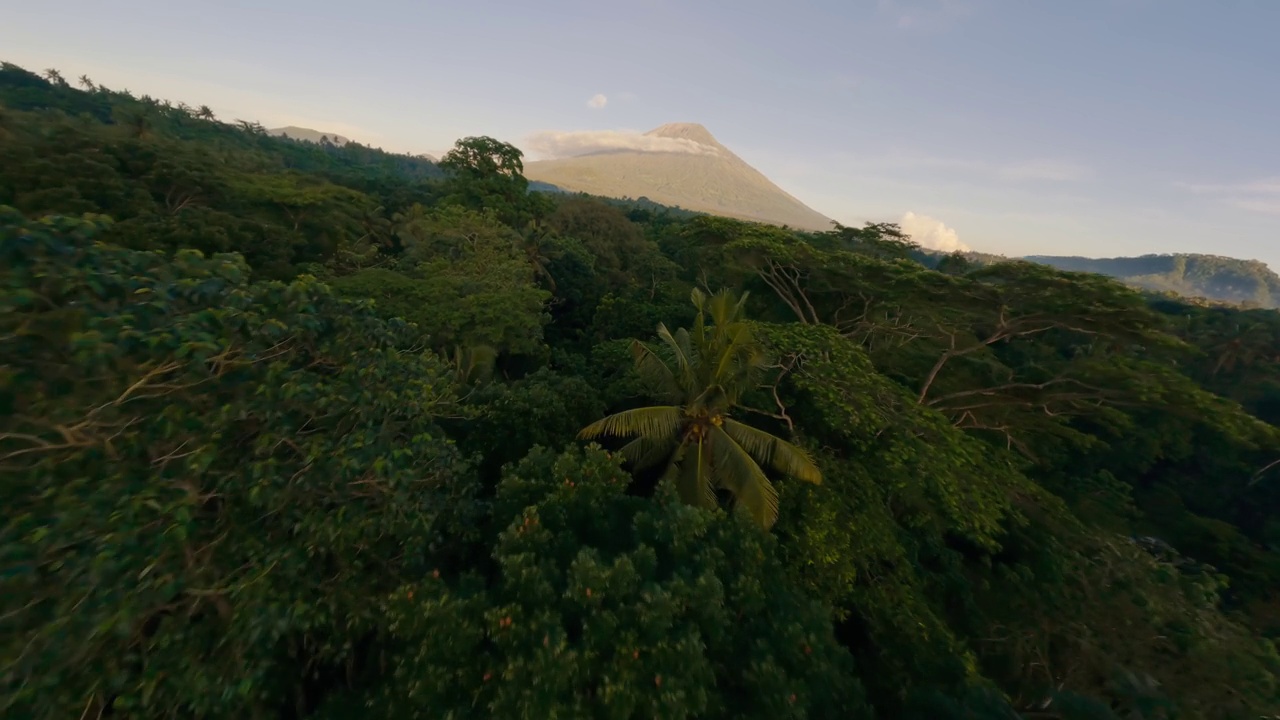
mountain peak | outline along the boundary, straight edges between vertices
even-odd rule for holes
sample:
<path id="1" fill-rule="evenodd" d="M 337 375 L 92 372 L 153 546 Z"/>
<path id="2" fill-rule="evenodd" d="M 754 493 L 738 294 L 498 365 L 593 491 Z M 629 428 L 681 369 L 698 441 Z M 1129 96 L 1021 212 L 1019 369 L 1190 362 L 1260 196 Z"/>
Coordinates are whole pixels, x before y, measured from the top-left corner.
<path id="1" fill-rule="evenodd" d="M 695 123 L 667 123 L 644 134 L 648 136 L 682 139 L 713 147 L 719 147 L 719 143 L 703 125 Z"/>
<path id="2" fill-rule="evenodd" d="M 794 198 L 717 141 L 704 126 L 694 123 L 670 123 L 651 130 L 642 136 L 602 133 L 613 140 L 613 148 L 603 142 L 597 151 L 528 162 L 524 167 L 526 177 L 567 191 L 621 198 L 644 198 L 657 203 L 694 211 L 809 230 L 830 230 L 831 220 Z"/>

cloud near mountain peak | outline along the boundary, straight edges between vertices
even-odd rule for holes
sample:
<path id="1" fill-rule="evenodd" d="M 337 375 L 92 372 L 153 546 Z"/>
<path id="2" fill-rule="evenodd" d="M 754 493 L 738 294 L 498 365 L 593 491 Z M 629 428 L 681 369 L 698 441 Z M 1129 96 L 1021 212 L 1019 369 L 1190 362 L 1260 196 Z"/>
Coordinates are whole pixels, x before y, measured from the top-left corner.
<path id="1" fill-rule="evenodd" d="M 661 137 L 628 130 L 600 130 L 596 131 L 546 131 L 534 133 L 526 138 L 524 150 L 538 159 L 557 159 L 609 152 L 626 152 L 681 153 L 699 155 L 714 155 L 720 152 L 718 148 L 684 138 Z"/>

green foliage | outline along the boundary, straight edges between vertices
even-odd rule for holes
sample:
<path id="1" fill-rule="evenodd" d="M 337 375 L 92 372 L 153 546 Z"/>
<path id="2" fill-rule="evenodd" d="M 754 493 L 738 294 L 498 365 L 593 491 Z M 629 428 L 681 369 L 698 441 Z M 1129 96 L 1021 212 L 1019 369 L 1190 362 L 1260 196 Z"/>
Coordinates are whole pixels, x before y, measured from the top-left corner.
<path id="1" fill-rule="evenodd" d="M 5 666 L 1 705 L 6 715 L 58 718 L 117 711 L 146 716 L 242 717 L 290 706 L 308 678 L 359 661 L 355 647 L 386 623 L 381 605 L 370 600 L 449 558 L 465 544 L 477 506 L 465 467 L 435 421 L 457 403 L 442 362 L 413 348 L 403 325 L 383 323 L 359 306 L 342 302 L 313 280 L 250 285 L 248 268 L 237 258 L 180 251 L 174 259 L 92 244 L 92 222 L 52 218 L 33 224 L 6 216 L 0 238 L 2 397 L 0 448 L 6 518 L 2 530 Z"/>
<path id="2" fill-rule="evenodd" d="M 1273 642 L 1258 639 L 1244 623 L 1222 612 L 1219 604 L 1223 578 L 1208 566 L 1186 559 L 1158 540 L 1096 536 L 1077 543 L 1074 549 L 1053 547 L 1055 572 L 1009 574 L 1001 584 L 979 592 L 983 612 L 960 620 L 967 625 L 980 618 L 981 626 L 972 628 L 977 637 L 999 638 L 980 647 L 985 668 L 1025 697 L 1031 696 L 1066 717 L 1093 717 L 1068 712 L 1068 708 L 1087 704 L 1085 698 L 1101 698 L 1122 717 L 1249 718 L 1278 707 L 1280 659 Z M 1053 543 L 1040 532 L 1041 538 L 1025 537 L 1032 542 Z"/>
<path id="3" fill-rule="evenodd" d="M 468 137 L 457 141 L 454 148 L 441 159 L 440 167 L 450 174 L 445 190 L 446 202 L 474 210 L 491 209 L 508 224 L 518 226 L 539 215 L 542 205 L 537 196 L 529 195 L 529 183 L 523 175 L 523 153 L 512 145 L 487 137 Z"/>
<path id="4" fill-rule="evenodd" d="M 633 222 L 620 210 L 600 201 L 586 197 L 568 196 L 558 200 L 555 210 L 546 218 L 548 226 L 564 237 L 576 239 L 596 258 L 595 269 L 612 288 L 631 283 L 647 287 L 660 280 L 668 279 L 674 275 L 675 266 L 662 255 L 657 245 L 646 237 L 641 226 Z"/>
<path id="5" fill-rule="evenodd" d="M 483 458 L 483 464 L 490 474 L 505 464 L 518 461 L 536 446 L 562 447 L 572 442 L 580 428 L 603 414 L 605 406 L 596 387 L 583 377 L 559 374 L 545 367 L 510 383 L 491 383 L 479 389 L 466 400 L 476 412 L 476 417 L 468 423 L 463 448 Z"/>
<path id="6" fill-rule="evenodd" d="M 458 346 L 488 346 L 502 353 L 536 354 L 542 346 L 542 325 L 549 319 L 543 309 L 551 294 L 536 285 L 533 271 L 519 244 L 519 236 L 489 216 L 454 209 L 402 222 L 400 231 L 405 251 L 398 265 L 399 271 L 382 268 L 367 268 L 334 280 L 333 285 L 343 294 L 357 298 L 373 298 L 383 317 L 400 317 L 415 324 L 427 337 L 431 346 L 442 350 Z"/>
<path id="7" fill-rule="evenodd" d="M 969 253 L 937 258 L 889 223 L 810 234 L 633 202 L 530 192 L 519 149 L 487 137 L 466 138 L 438 165 L 358 145 L 294 141 L 196 109 L 4 64 L 0 69 L 0 312 L 0 712 L 11 717 L 250 718 L 385 717 L 834 717 L 1241 720 L 1280 714 L 1280 313 L 1138 293 L 1111 279 Z M 1113 271 L 1140 285 L 1265 304 L 1259 268 L 1213 258 L 1141 258 Z M 621 456 L 572 446 L 575 433 L 598 418 L 592 430 L 631 437 Z M 731 500 L 757 523 L 718 510 Z M 787 473 L 823 483 L 777 482 Z M 710 299 L 693 287 L 728 288 Z"/>
<path id="8" fill-rule="evenodd" d="M 384 153 L 352 143 L 342 147 L 296 142 L 221 123 L 198 111 L 93 86 L 86 92 L 47 81 L 8 64 L 0 72 L 0 106 L 7 108 L 0 139 L 0 200 L 29 215 L 106 213 L 118 221 L 108 240 L 139 250 L 193 248 L 208 253 L 237 251 L 244 255 L 256 274 L 283 280 L 296 274 L 301 264 L 322 260 L 341 244 L 357 240 L 365 233 L 360 221 L 377 206 L 399 208 L 405 194 L 431 195 L 422 182 L 443 177 L 441 169 L 422 159 Z"/>
<path id="9" fill-rule="evenodd" d="M 664 480 L 674 482 L 683 501 L 706 509 L 718 506 L 717 489 L 731 494 L 736 505 L 767 529 L 777 518 L 777 491 L 760 466 L 809 482 L 821 482 L 821 474 L 806 451 L 782 439 L 734 419 L 730 415 L 769 362 L 742 314 L 747 297 L 724 291 L 709 297 L 696 288 L 691 296 L 698 313 L 690 331 L 682 328 L 673 334 L 661 323 L 657 332 L 665 347 L 659 352 L 638 341 L 632 346 L 637 371 L 656 399 L 666 401 L 666 405 L 624 410 L 589 425 L 580 432 L 585 439 L 610 436 L 633 438 L 620 451 L 638 471 L 657 465 L 665 465 Z"/>
<path id="10" fill-rule="evenodd" d="M 846 652 L 835 641 L 824 610 L 786 583 L 771 540 L 755 529 L 728 516 L 707 514 L 668 498 L 655 502 L 625 495 L 629 478 L 606 453 L 594 448 L 559 455 L 540 449 L 510 472 L 497 492 L 495 520 L 506 525 L 494 548 L 498 576 L 491 582 L 430 580 L 400 588 L 387 600 L 396 638 L 409 647 L 408 660 L 389 676 L 386 689 L 369 702 L 375 715 L 385 717 L 767 717 L 869 718 Z"/>

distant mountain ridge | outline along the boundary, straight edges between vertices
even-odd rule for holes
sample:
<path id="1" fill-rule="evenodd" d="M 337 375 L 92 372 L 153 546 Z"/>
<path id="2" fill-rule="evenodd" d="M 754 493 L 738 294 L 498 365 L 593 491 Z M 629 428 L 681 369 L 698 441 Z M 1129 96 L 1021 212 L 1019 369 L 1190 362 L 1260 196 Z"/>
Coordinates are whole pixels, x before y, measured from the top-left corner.
<path id="1" fill-rule="evenodd" d="M 553 185 L 563 190 L 615 198 L 644 198 L 659 204 L 695 211 L 807 230 L 830 230 L 833 222 L 785 191 L 718 142 L 706 128 L 696 123 L 670 123 L 645 133 L 643 137 L 674 142 L 655 142 L 652 149 L 621 148 L 609 149 L 557 159 L 534 161 L 525 164 L 525 174 L 531 180 Z"/>
<path id="2" fill-rule="evenodd" d="M 1205 254 L 1153 254 L 1143 256 L 1095 259 L 1091 258 L 1058 256 L 1026 256 L 1026 260 L 1069 271 L 1097 273 L 1114 277 L 1130 285 L 1157 292 L 1169 292 L 1188 297 L 1198 297 L 1235 304 L 1245 304 L 1268 308 L 1280 308 L 1280 276 L 1264 263 L 1254 260 L 1245 260 Z"/>
<path id="3" fill-rule="evenodd" d="M 329 133 L 307 128 L 292 126 L 287 126 L 279 128 L 270 129 L 266 131 L 272 135 L 310 142 L 319 143 L 324 139 L 336 145 L 345 145 L 351 140 L 335 133 Z"/>

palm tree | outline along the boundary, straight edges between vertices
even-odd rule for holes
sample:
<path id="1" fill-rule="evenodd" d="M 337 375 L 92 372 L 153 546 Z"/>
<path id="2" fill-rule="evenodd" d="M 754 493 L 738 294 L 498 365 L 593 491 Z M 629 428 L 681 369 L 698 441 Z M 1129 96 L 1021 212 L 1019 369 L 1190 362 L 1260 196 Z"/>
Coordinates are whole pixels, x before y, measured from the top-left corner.
<path id="1" fill-rule="evenodd" d="M 537 220 L 532 220 L 526 224 L 526 230 L 522 238 L 522 247 L 526 260 L 532 268 L 535 278 L 545 280 L 550 291 L 554 293 L 557 289 L 554 277 L 550 274 L 549 266 L 553 258 L 548 256 L 546 249 L 546 241 L 551 232 Z"/>
<path id="2" fill-rule="evenodd" d="M 728 290 L 709 296 L 695 288 L 691 297 L 698 312 L 691 330 L 679 329 L 674 335 L 661 323 L 657 332 L 664 346 L 657 350 L 637 341 L 632 347 L 637 371 L 667 404 L 622 411 L 590 425 L 579 433 L 584 440 L 605 436 L 633 437 L 620 451 L 637 470 L 666 462 L 664 478 L 674 480 L 681 498 L 691 505 L 707 508 L 717 507 L 717 489 L 729 492 L 736 505 L 767 530 L 775 522 L 778 510 L 777 491 L 760 466 L 809 482 L 821 483 L 821 472 L 802 448 L 731 418 L 744 393 L 754 387 L 769 361 L 742 314 L 747 295 L 738 299 Z"/>
<path id="3" fill-rule="evenodd" d="M 489 379 L 493 372 L 497 355 L 496 351 L 491 346 L 483 345 L 466 346 L 455 345 L 453 355 L 453 365 L 456 379 L 459 384 L 466 385 L 483 382 Z"/>
<path id="4" fill-rule="evenodd" d="M 80 85 L 89 91 L 93 91 L 95 88 L 93 81 L 86 75 L 81 75 L 79 79 Z"/>
<path id="5" fill-rule="evenodd" d="M 124 110 L 118 110 L 113 113 L 116 124 L 127 130 L 128 134 L 136 139 L 145 139 L 151 134 L 152 126 L 152 118 L 145 108 L 133 108 Z"/>
<path id="6" fill-rule="evenodd" d="M 196 112 L 196 117 L 204 120 L 211 121 L 215 121 L 215 114 L 208 105 L 201 105 Z"/>
<path id="7" fill-rule="evenodd" d="M 59 86 L 66 86 L 66 81 L 60 72 L 55 69 L 52 68 L 45 70 L 44 75 L 49 82 Z"/>

